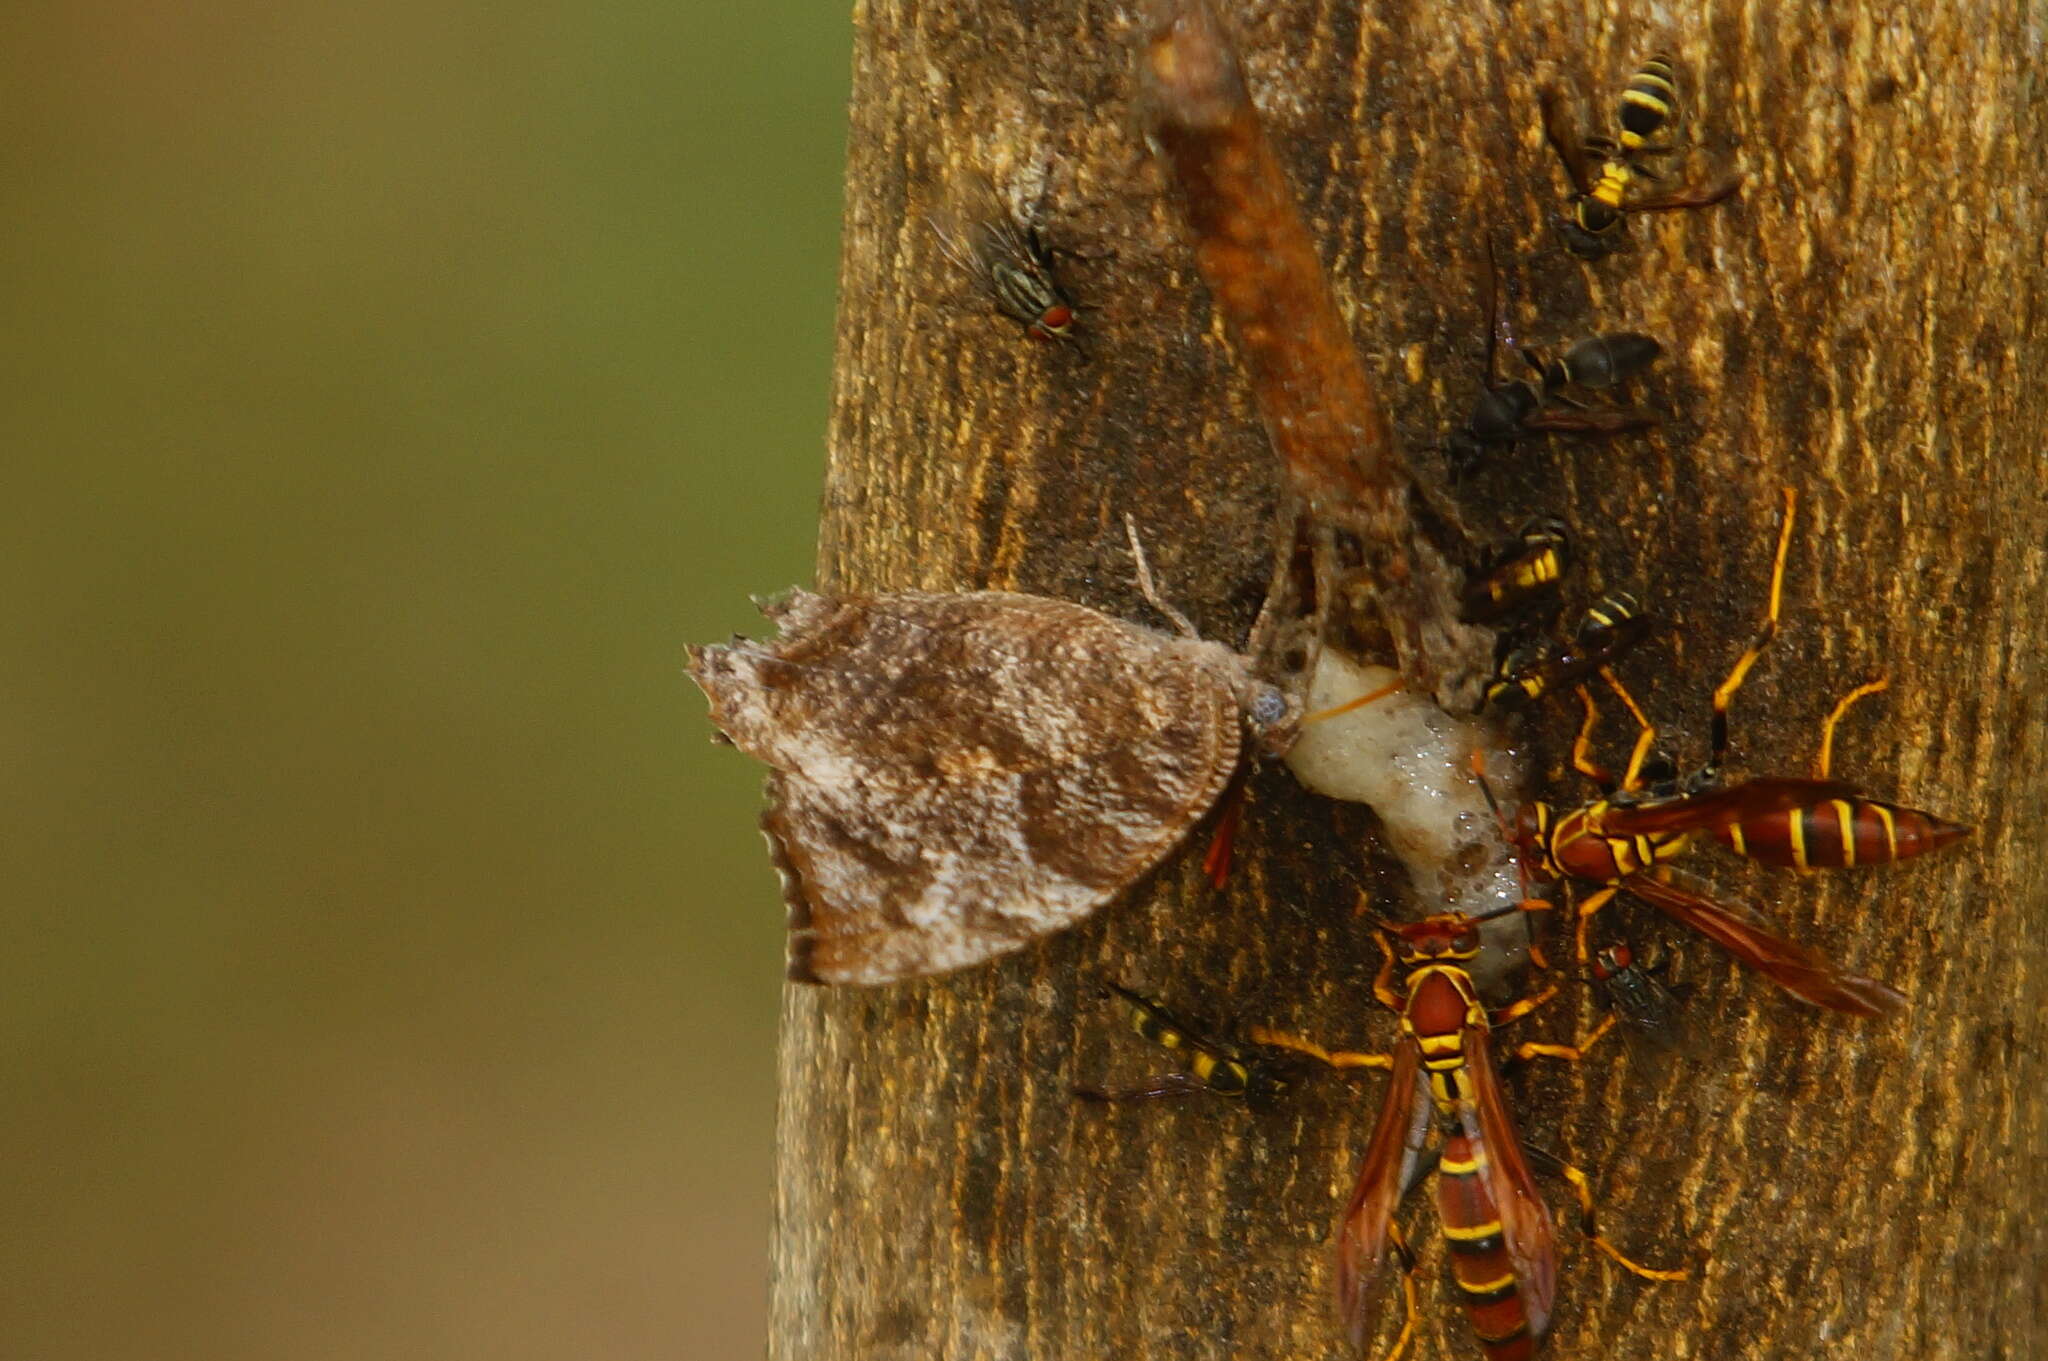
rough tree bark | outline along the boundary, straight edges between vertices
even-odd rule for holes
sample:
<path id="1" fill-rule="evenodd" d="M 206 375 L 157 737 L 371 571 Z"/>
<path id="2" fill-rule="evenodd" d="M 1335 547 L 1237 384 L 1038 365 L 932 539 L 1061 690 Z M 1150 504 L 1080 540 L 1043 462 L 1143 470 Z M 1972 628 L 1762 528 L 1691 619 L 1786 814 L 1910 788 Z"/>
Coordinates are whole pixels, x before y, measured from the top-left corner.
<path id="1" fill-rule="evenodd" d="M 1627 327 L 1661 337 L 1668 355 L 1639 393 L 1670 422 L 1649 438 L 1529 441 L 1459 491 L 1477 529 L 1500 536 L 1540 510 L 1566 515 L 1589 563 L 1580 589 L 1631 587 L 1683 629 L 1627 668 L 1688 756 L 1704 751 L 1706 696 L 1757 620 L 1781 484 L 1803 491 L 1780 639 L 1736 704 L 1738 764 L 1755 772 L 1802 773 L 1834 695 L 1878 670 L 1895 686 L 1845 723 L 1837 770 L 1874 790 L 1978 826 L 1961 853 L 1870 873 L 1792 877 L 1698 856 L 1719 891 L 1763 904 L 1795 935 L 1913 995 L 1903 1020 L 1859 1024 L 1803 1008 L 1691 939 L 1672 938 L 1692 982 L 1693 1059 L 1645 1081 L 1615 1059 L 1510 1077 L 1526 1136 L 1592 1169 L 1611 1237 L 1643 1258 L 1700 1264 L 1688 1283 L 1649 1286 L 1610 1267 L 1567 1229 L 1552 1356 L 2019 1358 L 2048 1354 L 2048 1184 L 2040 1176 L 2048 1082 L 2042 748 L 2036 734 L 2048 496 L 2042 461 L 2048 103 L 2039 5 L 1885 1 L 1853 7 L 1716 0 L 1662 32 L 1594 7 L 1269 2 L 1228 16 L 1363 353 L 1411 450 L 1442 437 L 1478 392 L 1483 238 L 1493 235 L 1518 336 L 1532 343 Z M 1087 925 L 990 968 L 872 991 L 791 988 L 786 1007 L 771 1356 L 785 1358 L 1338 1357 L 1329 1238 L 1380 1095 L 1378 1075 L 1316 1081 L 1263 1117 L 1218 1099 L 1101 1110 L 1070 1098 L 1072 1081 L 1133 1079 L 1160 1066 L 1093 994 L 1113 977 L 1222 1024 L 1267 1021 L 1368 1048 L 1393 1035 L 1367 988 L 1377 953 L 1349 907 L 1374 871 L 1369 815 L 1309 798 L 1272 767 L 1256 773 L 1233 881 L 1215 895 L 1186 853 Z M 1057 594 L 1141 619 L 1118 517 L 1137 517 L 1163 586 L 1211 637 L 1241 639 L 1262 590 L 1279 476 L 1132 111 L 1134 5 L 870 2 L 858 8 L 841 320 L 819 580 L 829 588 L 1009 588 Z M 1632 65 L 1661 47 L 1688 77 L 1698 142 L 1679 173 L 1748 172 L 1733 204 L 1632 220 L 1633 252 L 1587 267 L 1563 254 L 1552 222 L 1565 186 L 1540 137 L 1539 86 L 1555 78 L 1603 120 Z M 1028 190 L 1045 174 L 1044 227 L 1091 338 L 1087 351 L 1031 345 L 946 268 L 920 218 L 961 166 Z M 1477 1355 L 1431 1266 L 1420 1354 Z M 1593 1019 L 1579 988 L 1525 1025 L 1548 1039 Z M 1555 708 L 1532 731 L 1554 756 L 1575 715 Z M 1429 1207 L 1409 1206 L 1433 1261 Z"/>

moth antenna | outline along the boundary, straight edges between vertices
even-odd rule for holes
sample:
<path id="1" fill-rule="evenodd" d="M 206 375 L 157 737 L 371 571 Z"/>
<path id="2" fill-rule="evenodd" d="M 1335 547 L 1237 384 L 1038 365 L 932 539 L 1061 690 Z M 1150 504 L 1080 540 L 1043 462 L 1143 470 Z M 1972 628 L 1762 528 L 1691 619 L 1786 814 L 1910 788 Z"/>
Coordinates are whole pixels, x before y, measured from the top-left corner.
<path id="1" fill-rule="evenodd" d="M 1123 518 L 1135 566 L 1136 581 L 1143 596 L 1152 607 L 1172 622 L 1180 633 L 1192 640 L 1199 641 L 1200 635 L 1189 619 L 1158 592 L 1134 517 L 1126 511 Z"/>
<path id="2" fill-rule="evenodd" d="M 1486 321 L 1488 332 L 1484 385 L 1490 390 L 1497 385 L 1497 351 L 1503 321 L 1499 309 L 1499 273 L 1491 231 L 1485 233 L 1485 250 L 1487 266 Z"/>

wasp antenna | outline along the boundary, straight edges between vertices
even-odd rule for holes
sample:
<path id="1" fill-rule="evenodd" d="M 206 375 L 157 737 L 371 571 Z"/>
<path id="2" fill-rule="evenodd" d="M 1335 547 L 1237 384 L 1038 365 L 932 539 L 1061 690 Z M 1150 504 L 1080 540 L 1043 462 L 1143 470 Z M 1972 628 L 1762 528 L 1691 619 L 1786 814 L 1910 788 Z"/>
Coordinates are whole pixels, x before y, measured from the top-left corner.
<path id="1" fill-rule="evenodd" d="M 1475 746 L 1469 759 L 1469 766 L 1480 787 L 1485 800 L 1499 823 L 1504 834 L 1512 835 L 1512 827 L 1490 786 L 1485 773 L 1485 750 Z"/>
<path id="2" fill-rule="evenodd" d="M 1369 900 L 1362 890 L 1359 895 L 1356 915 L 1362 918 L 1377 931 L 1392 933 L 1400 930 L 1400 923 L 1384 917 L 1373 911 L 1367 905 Z"/>
<path id="3" fill-rule="evenodd" d="M 1487 264 L 1487 283 L 1485 313 L 1487 332 L 1485 386 L 1491 388 L 1497 385 L 1497 349 L 1501 324 L 1499 308 L 1499 275 L 1496 255 L 1491 232 L 1487 231 L 1484 236 L 1485 251 Z"/>

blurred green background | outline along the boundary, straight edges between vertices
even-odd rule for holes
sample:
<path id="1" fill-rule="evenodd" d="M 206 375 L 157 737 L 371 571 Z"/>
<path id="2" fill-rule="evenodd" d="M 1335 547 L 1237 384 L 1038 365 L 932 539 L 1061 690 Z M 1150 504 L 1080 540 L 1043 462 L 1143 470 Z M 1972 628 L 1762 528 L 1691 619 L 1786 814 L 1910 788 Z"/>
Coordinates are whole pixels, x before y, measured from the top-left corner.
<path id="1" fill-rule="evenodd" d="M 708 739 L 702 701 L 682 674 L 682 645 L 757 626 L 746 596 L 809 579 L 823 451 L 850 33 L 844 9 L 818 5 L 256 4 L 23 6 L 0 21 L 0 185 L 7 482 L 0 701 L 7 977 L 0 994 L 0 1355 L 32 1358 L 731 1357 L 762 1349 L 781 921 L 754 821 L 758 772 Z"/>

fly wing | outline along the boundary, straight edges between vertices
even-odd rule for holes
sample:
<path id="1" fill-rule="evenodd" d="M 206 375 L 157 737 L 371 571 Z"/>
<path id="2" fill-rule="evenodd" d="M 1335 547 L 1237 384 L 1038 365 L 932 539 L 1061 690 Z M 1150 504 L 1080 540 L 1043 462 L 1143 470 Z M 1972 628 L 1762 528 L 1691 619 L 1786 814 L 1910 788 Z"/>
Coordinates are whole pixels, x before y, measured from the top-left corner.
<path id="1" fill-rule="evenodd" d="M 1409 1173 L 1420 1156 L 1431 1110 L 1423 1098 L 1418 1045 L 1405 1036 L 1395 1050 L 1391 1075 L 1375 1129 L 1361 1164 L 1358 1179 L 1339 1231 L 1337 1282 L 1339 1309 L 1355 1344 L 1361 1345 L 1371 1329 L 1375 1300 L 1370 1289 L 1385 1263 L 1391 1219 L 1409 1182 Z"/>
<path id="2" fill-rule="evenodd" d="M 1773 933 L 1753 912 L 1719 902 L 1649 875 L 1633 875 L 1624 881 L 1625 889 L 1681 923 L 1693 928 L 1803 1001 L 1849 1014 L 1876 1017 L 1903 1011 L 1908 1001 L 1902 993 L 1879 981 L 1844 971 L 1820 955 Z"/>
<path id="3" fill-rule="evenodd" d="M 1619 835 L 1652 835 L 1721 827 L 1752 818 L 1823 803 L 1832 799 L 1862 799 L 1859 789 L 1840 782 L 1791 777 L 1770 777 L 1752 779 L 1703 793 L 1638 805 L 1609 807 L 1601 816 L 1601 831 Z"/>
<path id="4" fill-rule="evenodd" d="M 982 269 L 981 260 L 992 242 L 991 233 L 999 235 L 1006 222 L 1014 229 L 1014 222 L 991 178 L 981 171 L 972 169 L 963 172 L 946 187 L 940 203 L 926 218 L 943 249 L 955 264 L 977 275 Z"/>
<path id="5" fill-rule="evenodd" d="M 956 218 L 970 223 L 980 232 L 982 250 L 1012 257 L 1031 257 L 1034 253 L 1010 203 L 987 174 L 979 171 L 968 171 L 955 186 L 951 206 Z"/>
<path id="6" fill-rule="evenodd" d="M 1004 270 L 1043 280 L 1048 291 L 1055 293 L 1028 235 L 1019 224 L 1014 211 L 991 179 L 980 170 L 967 170 L 948 187 L 943 203 L 926 218 L 944 254 L 1004 309 L 1028 322 L 1037 318 L 1014 310 L 1000 282 Z"/>
<path id="7" fill-rule="evenodd" d="M 1552 1218 L 1531 1174 L 1490 1054 L 1490 1030 L 1470 1025 L 1462 1031 L 1462 1042 L 1474 1091 L 1474 1107 L 1461 1113 L 1468 1135 L 1477 1141 L 1482 1153 L 1480 1173 L 1499 1214 L 1504 1242 L 1513 1265 L 1531 1336 L 1540 1339 L 1546 1331 L 1555 1293 L 1557 1250 Z"/>

